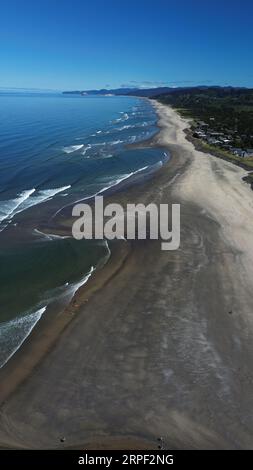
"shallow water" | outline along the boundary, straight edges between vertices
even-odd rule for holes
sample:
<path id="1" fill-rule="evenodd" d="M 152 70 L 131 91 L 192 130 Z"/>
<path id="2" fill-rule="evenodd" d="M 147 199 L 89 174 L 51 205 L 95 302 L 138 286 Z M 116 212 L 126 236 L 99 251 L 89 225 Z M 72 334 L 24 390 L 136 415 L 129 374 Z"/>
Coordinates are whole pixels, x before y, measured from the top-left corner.
<path id="1" fill-rule="evenodd" d="M 59 95 L 1 95 L 0 100 L 0 342 L 0 365 L 4 364 L 24 340 L 43 314 L 47 306 L 57 298 L 68 301 L 80 285 L 87 281 L 99 262 L 105 262 L 108 257 L 107 243 L 92 241 L 79 242 L 71 239 L 50 237 L 38 233 L 25 231 L 26 220 L 34 218 L 37 224 L 46 217 L 52 216 L 70 203 L 84 199 L 137 177 L 145 175 L 161 166 L 168 157 L 162 149 L 129 149 L 124 146 L 149 138 L 157 132 L 155 112 L 148 101 L 126 97 L 87 97 Z M 19 240 L 12 235 L 16 225 L 23 236 Z"/>

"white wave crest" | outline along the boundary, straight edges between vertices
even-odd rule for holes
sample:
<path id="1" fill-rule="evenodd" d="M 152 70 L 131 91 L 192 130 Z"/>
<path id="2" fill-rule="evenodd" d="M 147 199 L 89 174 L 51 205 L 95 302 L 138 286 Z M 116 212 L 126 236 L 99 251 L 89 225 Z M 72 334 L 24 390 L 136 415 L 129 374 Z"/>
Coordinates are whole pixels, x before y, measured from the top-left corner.
<path id="1" fill-rule="evenodd" d="M 147 169 L 151 167 L 147 165 L 147 166 L 141 168 L 130 173 L 121 175 L 115 179 L 111 180 L 109 180 L 109 185 L 106 186 L 101 189 L 97 192 L 81 199 L 75 201 L 75 204 L 92 198 L 96 196 L 102 195 L 104 192 L 116 186 L 125 180 L 132 177 L 134 175 L 146 170 Z M 70 207 L 67 205 L 56 211 L 56 212 L 53 217 L 56 217 L 61 211 L 67 207 Z"/>
<path id="2" fill-rule="evenodd" d="M 118 139 L 120 140 L 116 140 L 108 143 L 111 145 L 116 145 L 124 142 L 125 141 Z"/>
<path id="3" fill-rule="evenodd" d="M 25 314 L 20 317 L 18 317 L 0 324 L 0 342 L 1 346 L 0 359 L 0 368 L 4 366 L 9 360 L 18 350 L 30 334 L 33 329 L 42 316 L 46 309 L 49 302 L 53 301 L 57 296 L 58 300 L 60 297 L 69 302 L 81 287 L 86 284 L 96 269 L 93 265 L 91 268 L 78 282 L 72 283 L 67 283 L 60 287 L 53 289 L 45 294 L 44 302 L 48 302 L 45 306 L 39 309 L 34 312 Z M 104 261 L 105 263 L 111 254 L 108 246 L 108 252 Z"/>
<path id="4" fill-rule="evenodd" d="M 135 125 L 125 125 L 123 126 L 118 128 L 117 130 L 117 128 L 114 130 L 122 131 L 127 129 L 134 128 L 137 126 Z"/>
<path id="5" fill-rule="evenodd" d="M 82 155 L 85 155 L 87 151 L 91 148 L 91 144 L 88 144 L 84 149 L 82 152 Z"/>
<path id="6" fill-rule="evenodd" d="M 69 304 L 78 290 L 84 285 L 86 284 L 93 273 L 96 269 L 97 268 L 93 266 L 92 265 L 90 269 L 79 281 L 75 282 L 67 282 L 63 285 L 52 289 L 45 292 L 43 296 L 43 301 L 49 304 L 56 299 L 59 300 L 60 298 L 65 304 Z"/>
<path id="7" fill-rule="evenodd" d="M 37 191 L 36 191 L 35 195 L 28 198 L 13 211 L 12 216 L 12 217 L 17 214 L 35 205 L 37 205 L 47 201 L 57 194 L 71 188 L 71 185 L 70 185 L 58 188 L 41 190 Z"/>
<path id="8" fill-rule="evenodd" d="M 36 190 L 34 187 L 33 189 L 27 190 L 22 191 L 15 199 L 4 201 L 0 201 L 0 222 L 11 217 L 14 212 L 29 198 L 31 194 L 33 194 Z"/>
<path id="9" fill-rule="evenodd" d="M 103 193 L 107 190 L 112 188 L 112 187 L 116 186 L 125 180 L 129 178 L 130 178 L 136 174 L 140 173 L 140 172 L 144 171 L 150 167 L 148 166 L 144 166 L 146 167 L 143 167 L 130 173 L 121 175 L 116 179 L 115 180 L 111 180 L 109 185 L 103 188 L 94 195 L 95 196 L 101 195 Z"/>
<path id="10" fill-rule="evenodd" d="M 72 153 L 81 149 L 82 147 L 83 149 L 84 144 L 80 144 L 82 145 L 74 145 L 66 147 L 63 147 L 63 151 L 68 154 L 71 153 Z"/>
<path id="11" fill-rule="evenodd" d="M 41 239 L 48 240 L 56 240 L 72 238 L 71 236 L 64 236 L 56 234 L 48 234 L 43 232 L 38 229 L 34 229 L 33 233 L 40 236 L 40 241 Z"/>
<path id="12" fill-rule="evenodd" d="M 45 306 L 36 311 L 20 317 L 17 317 L 9 321 L 0 324 L 0 339 L 1 347 L 0 364 L 0 368 L 4 366 L 7 362 L 15 353 L 20 347 L 31 332 L 45 311 L 47 306 Z"/>
<path id="13" fill-rule="evenodd" d="M 89 279 L 95 270 L 96 268 L 93 266 L 92 265 L 90 271 L 86 274 L 85 275 L 80 281 L 74 284 L 70 284 L 69 287 L 69 292 L 68 292 L 71 297 L 72 298 L 79 289 L 81 287 L 88 282 Z"/>
<path id="14" fill-rule="evenodd" d="M 115 119 L 114 123 L 115 122 L 118 122 L 125 121 L 129 119 L 129 115 L 127 113 L 123 113 L 123 115 L 121 112 L 122 116 L 122 117 Z"/>
<path id="15" fill-rule="evenodd" d="M 25 190 L 21 193 L 14 199 L 6 201 L 0 201 L 0 223 L 5 220 L 7 222 L 2 224 L 0 228 L 0 232 L 4 230 L 12 218 L 17 214 L 24 211 L 33 206 L 47 201 L 57 194 L 72 187 L 70 185 L 59 188 L 40 190 L 38 191 L 34 188 L 29 190 Z"/>

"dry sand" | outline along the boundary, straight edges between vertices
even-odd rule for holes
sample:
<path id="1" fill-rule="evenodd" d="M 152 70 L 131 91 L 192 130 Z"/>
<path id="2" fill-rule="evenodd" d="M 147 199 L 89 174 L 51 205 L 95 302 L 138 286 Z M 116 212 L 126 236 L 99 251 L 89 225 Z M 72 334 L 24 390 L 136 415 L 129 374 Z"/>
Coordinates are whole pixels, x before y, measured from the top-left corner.
<path id="1" fill-rule="evenodd" d="M 176 143 L 187 151 L 191 159 L 191 164 L 188 170 L 180 180 L 179 184 L 175 186 L 175 194 L 179 196 L 182 200 L 190 201 L 200 206 L 211 218 L 219 223 L 222 233 L 227 242 L 240 252 L 240 260 L 246 277 L 245 282 L 250 284 L 250 289 L 253 281 L 253 193 L 249 190 L 249 186 L 243 182 L 242 177 L 246 175 L 246 171 L 230 163 L 202 152 L 196 151 L 193 144 L 186 139 L 184 130 L 187 126 L 185 121 L 171 108 L 156 104 L 156 108 L 161 115 L 161 125 L 171 122 L 172 126 L 169 130 L 164 127 L 159 137 L 160 142 L 168 145 Z"/>
<path id="2" fill-rule="evenodd" d="M 110 197 L 118 202 L 174 202 L 181 203 L 181 245 L 179 250 L 172 252 L 161 251 L 159 241 L 120 242 L 127 245 L 127 254 L 118 253 L 117 263 L 113 255 L 105 269 L 80 292 L 75 302 L 81 305 L 77 313 L 49 343 L 44 328 L 37 328 L 26 345 L 0 374 L 4 389 L 0 420 L 0 442 L 3 447 L 36 448 L 157 448 L 157 437 L 163 436 L 167 449 L 222 449 L 253 448 L 253 330 L 252 326 L 253 304 L 252 296 L 253 288 L 252 264 L 253 256 L 253 194 L 249 186 L 241 181 L 244 171 L 233 165 L 196 150 L 187 140 L 183 131 L 188 125 L 176 112 L 157 103 L 161 129 L 155 143 L 168 146 L 172 154 L 172 160 L 148 182 Z M 44 327 L 57 329 L 57 323 L 53 320 Z M 63 435 L 66 439 L 64 443 L 59 442 Z"/>

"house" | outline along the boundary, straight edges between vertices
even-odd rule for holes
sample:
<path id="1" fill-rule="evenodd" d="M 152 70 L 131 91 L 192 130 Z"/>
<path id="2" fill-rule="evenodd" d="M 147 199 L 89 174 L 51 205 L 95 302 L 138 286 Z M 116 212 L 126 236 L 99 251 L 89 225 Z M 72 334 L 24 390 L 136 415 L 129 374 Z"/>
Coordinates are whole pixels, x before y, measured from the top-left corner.
<path id="1" fill-rule="evenodd" d="M 197 130 L 193 133 L 193 137 L 200 138 L 206 138 L 206 134 L 202 131 L 201 130 Z"/>
<path id="2" fill-rule="evenodd" d="M 211 131 L 209 132 L 210 136 L 215 137 L 223 136 L 224 134 L 225 133 L 215 131 Z"/>
<path id="3" fill-rule="evenodd" d="M 198 126 L 203 128 L 204 126 L 205 128 L 209 127 L 209 125 L 202 121 L 199 121 L 197 122 Z"/>
<path id="4" fill-rule="evenodd" d="M 253 149 L 246 149 L 247 156 L 249 157 L 253 157 Z"/>
<path id="5" fill-rule="evenodd" d="M 228 144 L 231 143 L 232 139 L 227 138 L 223 138 L 221 139 L 224 144 Z"/>
<path id="6" fill-rule="evenodd" d="M 240 148 L 233 148 L 231 149 L 234 155 L 244 158 L 246 154 L 246 151 Z"/>
<path id="7" fill-rule="evenodd" d="M 215 137 L 208 137 L 207 140 L 208 143 L 212 145 L 217 145 L 221 143 L 219 139 L 218 141 Z"/>

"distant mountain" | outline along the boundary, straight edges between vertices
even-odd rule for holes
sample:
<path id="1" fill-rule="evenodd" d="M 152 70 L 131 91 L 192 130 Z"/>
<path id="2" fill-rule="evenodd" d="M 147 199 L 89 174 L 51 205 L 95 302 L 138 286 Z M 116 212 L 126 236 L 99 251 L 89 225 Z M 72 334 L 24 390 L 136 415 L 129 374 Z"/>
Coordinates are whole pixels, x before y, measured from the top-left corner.
<path id="1" fill-rule="evenodd" d="M 198 86 L 194 87 L 178 87 L 176 88 L 168 87 L 146 88 L 148 89 L 138 88 L 127 88 L 107 89 L 75 91 L 64 91 L 63 94 L 91 95 L 99 95 L 103 96 L 110 95 L 118 95 L 142 97 L 146 97 L 151 98 L 159 96 L 170 95 L 175 95 L 185 93 L 193 94 L 204 93 L 209 92 L 214 95 L 218 94 L 225 95 L 240 91 L 247 90 L 247 88 L 226 86 L 227 87 L 217 86 Z"/>
<path id="2" fill-rule="evenodd" d="M 137 96 L 148 97 L 153 96 L 159 94 L 168 93 L 172 90 L 174 90 L 173 88 L 165 87 L 161 87 L 157 88 L 149 88 L 145 89 L 135 88 L 128 88 L 106 89 L 93 90 L 71 91 L 64 91 L 63 94 L 67 94 L 90 95 L 103 95 L 103 96 L 112 94 L 113 95 L 124 95 Z"/>
<path id="3" fill-rule="evenodd" d="M 179 95 L 196 95 L 201 94 L 203 95 L 210 94 L 214 96 L 221 96 L 225 95 L 238 94 L 244 95 L 249 89 L 242 87 L 234 87 L 228 86 L 224 87 L 220 86 L 204 86 L 186 87 L 178 87 L 176 88 L 164 87 L 145 89 L 140 89 L 132 90 L 126 94 L 128 95 L 153 98 L 168 96 L 173 97 Z"/>
<path id="4" fill-rule="evenodd" d="M 79 95 L 83 93 L 83 92 L 79 90 L 74 90 L 76 91 L 64 91 L 63 94 L 70 94 Z"/>
<path id="5" fill-rule="evenodd" d="M 94 90 L 96 89 L 91 90 L 73 91 L 64 91 L 63 94 L 70 94 L 89 95 L 106 95 L 110 94 L 117 95 L 127 95 L 132 92 L 136 92 L 138 90 L 135 88 L 120 88 L 116 89 L 104 89 Z"/>
<path id="6" fill-rule="evenodd" d="M 151 97 L 162 94 L 167 94 L 172 92 L 176 89 L 169 87 L 159 87 L 155 88 L 139 89 L 134 90 L 130 90 L 129 94 L 128 92 L 127 94 L 132 96 Z"/>

